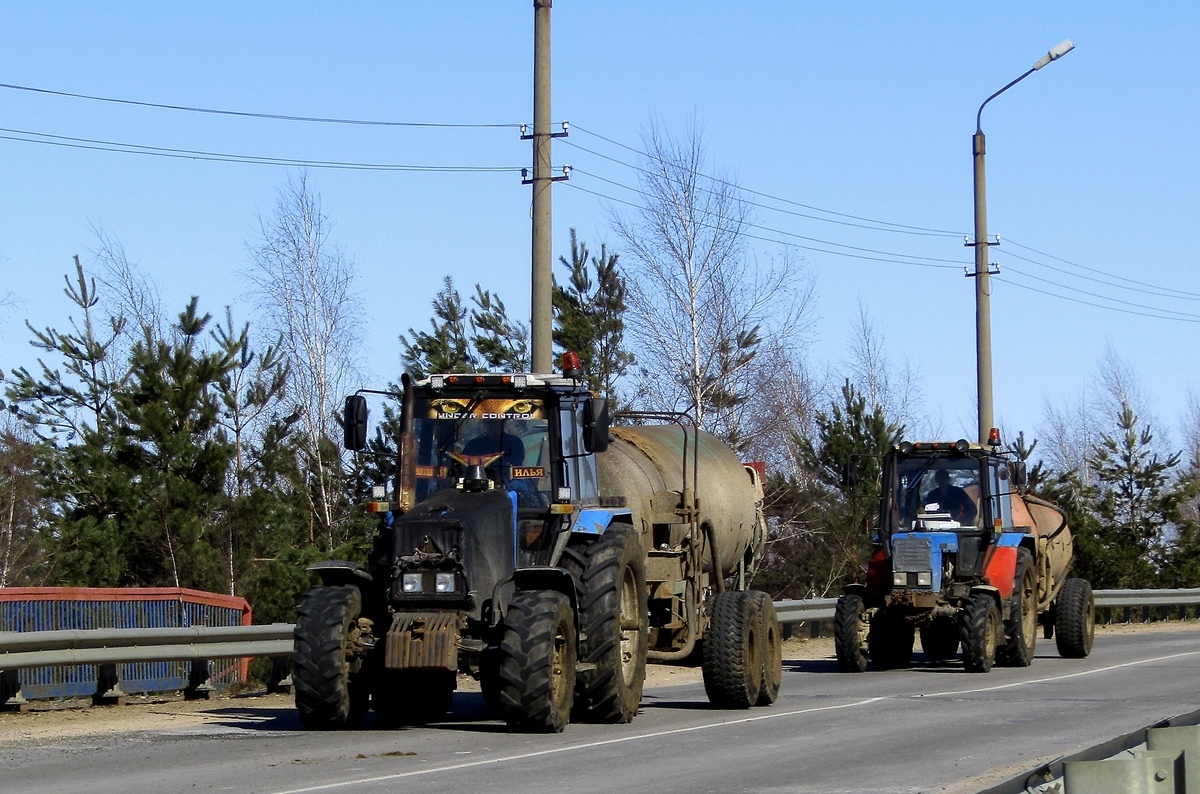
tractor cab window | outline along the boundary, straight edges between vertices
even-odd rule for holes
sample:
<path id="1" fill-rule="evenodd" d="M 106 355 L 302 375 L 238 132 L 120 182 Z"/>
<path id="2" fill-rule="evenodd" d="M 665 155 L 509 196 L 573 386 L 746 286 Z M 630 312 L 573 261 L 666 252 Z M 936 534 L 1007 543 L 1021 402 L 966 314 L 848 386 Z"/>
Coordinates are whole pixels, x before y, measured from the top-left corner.
<path id="1" fill-rule="evenodd" d="M 595 456 L 586 451 L 584 443 L 584 430 L 586 403 L 582 401 L 564 401 L 560 408 L 560 414 L 562 441 L 562 451 L 565 469 L 565 484 L 571 488 L 573 501 L 583 504 L 595 504 L 599 494 Z"/>
<path id="2" fill-rule="evenodd" d="M 541 401 L 506 398 L 439 397 L 415 399 L 413 429 L 417 452 L 412 471 L 418 501 L 443 488 L 456 488 L 469 467 L 481 465 L 494 486 L 517 493 L 519 507 L 538 507 L 549 505 L 551 488 L 548 421 Z"/>
<path id="3" fill-rule="evenodd" d="M 968 458 L 909 458 L 900 462 L 898 474 L 901 494 L 899 506 L 902 531 L 971 528 L 982 527 L 981 494 L 981 466 L 979 461 Z"/>

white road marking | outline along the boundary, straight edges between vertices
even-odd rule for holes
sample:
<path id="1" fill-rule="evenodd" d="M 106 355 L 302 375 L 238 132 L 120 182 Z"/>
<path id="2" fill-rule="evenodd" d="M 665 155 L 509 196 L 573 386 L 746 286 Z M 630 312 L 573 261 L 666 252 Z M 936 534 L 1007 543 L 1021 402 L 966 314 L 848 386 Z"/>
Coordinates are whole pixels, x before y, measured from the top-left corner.
<path id="1" fill-rule="evenodd" d="M 888 699 L 917 699 L 974 694 L 1052 682 L 1185 657 L 1200 655 L 1200 651 L 1190 651 L 1038 679 L 1013 682 L 987 687 L 931 693 L 922 695 L 882 696 L 868 698 L 838 705 L 814 707 L 769 713 L 717 722 L 570 745 L 531 752 L 443 765 L 430 768 L 314 785 L 277 791 L 270 794 L 306 794 L 360 785 L 371 784 L 436 773 L 522 760 L 619 744 L 707 730 L 717 728 L 829 711 L 857 708 Z"/>
<path id="2" fill-rule="evenodd" d="M 1147 664 L 1200 654 L 1200 651 L 1189 651 L 1158 657 L 1113 665 L 1105 667 L 1053 676 L 1045 678 L 1013 682 L 993 686 L 962 690 L 907 696 L 913 699 L 936 697 L 944 697 L 980 693 L 1000 690 L 1035 684 L 1051 682 L 1086 676 L 1139 665 Z"/>
<path id="3" fill-rule="evenodd" d="M 722 727 L 804 714 L 853 708 L 888 699 L 881 696 L 834 706 L 815 707 L 784 712 L 778 712 L 693 726 L 570 745 L 531 752 L 410 771 L 360 779 L 341 781 L 278 791 L 271 794 L 304 794 L 356 785 L 381 782 L 428 774 L 533 758 L 623 743 L 705 730 Z"/>

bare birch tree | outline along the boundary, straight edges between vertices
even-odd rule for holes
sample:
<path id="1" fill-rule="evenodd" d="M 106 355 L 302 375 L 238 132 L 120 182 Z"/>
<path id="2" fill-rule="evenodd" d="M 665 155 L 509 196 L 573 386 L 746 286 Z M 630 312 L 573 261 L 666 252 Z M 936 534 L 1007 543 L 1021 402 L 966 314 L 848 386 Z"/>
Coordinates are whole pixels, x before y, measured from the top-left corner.
<path id="1" fill-rule="evenodd" d="M 638 392 L 642 403 L 659 410 L 680 410 L 692 414 L 700 426 L 722 436 L 739 448 L 747 446 L 754 431 L 747 403 L 762 373 L 755 368 L 761 351 L 770 344 L 792 355 L 806 329 L 812 286 L 802 281 L 796 261 L 786 252 L 763 265 L 745 245 L 751 209 L 729 177 L 717 178 L 706 175 L 708 163 L 700 131 L 693 124 L 684 140 L 673 139 L 653 124 L 642 137 L 647 156 L 639 177 L 642 204 L 632 218 L 614 214 L 613 223 L 627 250 L 629 288 L 627 325 L 639 364 Z"/>
<path id="2" fill-rule="evenodd" d="M 858 318 L 851 330 L 851 336 L 845 370 L 841 377 L 848 377 L 856 389 L 866 400 L 868 409 L 881 409 L 888 420 L 919 435 L 930 429 L 916 426 L 920 420 L 918 416 L 921 397 L 919 376 L 905 356 L 898 365 L 894 362 L 881 333 L 860 301 Z"/>
<path id="3" fill-rule="evenodd" d="M 259 218 L 261 239 L 252 250 L 253 265 L 248 274 L 257 289 L 257 301 L 267 333 L 283 340 L 281 349 L 289 367 L 289 398 L 303 410 L 304 466 L 310 484 L 309 499 L 316 525 L 310 533 L 314 540 L 319 532 L 329 548 L 337 544 L 339 485 L 344 473 L 340 451 L 334 440 L 338 437 L 337 402 L 357 379 L 360 334 L 357 325 L 358 307 L 354 265 L 329 238 L 330 227 L 317 194 L 310 187 L 303 171 L 279 188 L 273 215 Z"/>
<path id="4" fill-rule="evenodd" d="M 1119 355 L 1111 343 L 1106 346 L 1093 374 L 1091 384 L 1076 395 L 1067 397 L 1056 404 L 1046 400 L 1043 406 L 1038 449 L 1042 449 L 1050 469 L 1061 473 L 1074 472 L 1083 486 L 1093 485 L 1096 479 L 1091 460 L 1105 433 L 1115 432 L 1122 412 L 1128 407 L 1138 416 L 1145 417 L 1147 424 L 1158 425 L 1131 364 Z"/>
<path id="5" fill-rule="evenodd" d="M 122 353 L 127 356 L 133 345 L 148 333 L 155 338 L 163 338 L 169 326 L 159 287 L 136 263 L 130 261 L 121 241 L 106 232 L 97 224 L 92 230 L 97 239 L 97 245 L 91 252 L 98 272 L 97 280 L 104 288 L 103 303 L 110 308 L 110 315 L 127 317 Z"/>

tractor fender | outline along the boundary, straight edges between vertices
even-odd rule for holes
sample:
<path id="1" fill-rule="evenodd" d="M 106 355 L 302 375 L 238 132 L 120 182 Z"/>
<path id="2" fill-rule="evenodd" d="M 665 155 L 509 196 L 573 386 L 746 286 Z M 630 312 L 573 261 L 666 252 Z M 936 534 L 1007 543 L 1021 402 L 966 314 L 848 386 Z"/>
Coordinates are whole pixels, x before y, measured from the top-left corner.
<path id="1" fill-rule="evenodd" d="M 1000 589 L 994 586 L 988 585 L 976 585 L 972 587 L 970 592 L 972 596 L 978 593 L 987 593 L 996 603 L 998 608 L 1003 610 L 1002 599 L 1002 595 Z M 1011 594 L 1011 583 L 1010 585 L 1010 596 Z"/>
<path id="2" fill-rule="evenodd" d="M 867 593 L 867 588 L 865 584 L 859 583 L 846 583 L 843 588 L 843 594 L 854 594 L 866 597 Z"/>
<path id="3" fill-rule="evenodd" d="M 357 563 L 343 560 L 328 560 L 314 563 L 306 568 L 307 571 L 315 572 L 324 586 L 338 586 L 351 585 L 363 589 L 372 583 L 373 577 Z"/>
<path id="4" fill-rule="evenodd" d="M 570 601 L 573 610 L 577 612 L 578 606 L 578 599 L 573 578 L 568 571 L 562 568 L 550 567 L 531 567 L 515 569 L 512 578 L 516 591 L 545 590 L 560 592 L 567 596 Z M 507 602 L 503 608 L 507 612 Z"/>
<path id="5" fill-rule="evenodd" d="M 632 523 L 632 511 L 628 508 L 589 507 L 580 509 L 570 530 L 574 534 L 585 534 L 600 535 L 604 534 L 612 523 L 616 522 L 628 525 Z"/>
<path id="6" fill-rule="evenodd" d="M 999 535 L 995 544 L 988 549 L 983 566 L 983 575 L 987 584 L 997 589 L 1000 598 L 1005 601 L 1011 598 L 1014 591 L 1018 550 L 1029 536 L 1024 533 L 1014 532 L 1004 532 Z"/>

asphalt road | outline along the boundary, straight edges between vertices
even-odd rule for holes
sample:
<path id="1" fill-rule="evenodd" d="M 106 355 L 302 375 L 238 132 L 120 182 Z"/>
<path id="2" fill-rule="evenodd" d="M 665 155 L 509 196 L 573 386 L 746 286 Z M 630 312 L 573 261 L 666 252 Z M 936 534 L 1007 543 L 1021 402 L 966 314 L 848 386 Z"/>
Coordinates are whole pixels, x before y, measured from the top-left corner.
<path id="1" fill-rule="evenodd" d="M 318 733 L 302 731 L 293 713 L 229 707 L 226 723 L 177 729 L 33 741 L 0 748 L 0 791 L 27 794 L 78 792 L 101 794 L 208 791 L 257 792 L 261 794 L 420 792 L 495 792 L 596 794 L 614 792 L 801 792 L 814 794 L 972 792 L 1015 773 L 1166 717 L 1200 709 L 1200 630 L 1099 636 L 1090 659 L 1058 659 L 1052 642 L 1040 641 L 1034 665 L 1021 669 L 997 668 L 987 675 L 966 674 L 959 664 L 927 665 L 918 654 L 914 669 L 857 675 L 838 674 L 831 660 L 785 662 L 784 690 L 775 706 L 738 712 L 709 709 L 700 683 L 649 689 L 637 719 L 625 726 L 572 725 L 561 735 L 510 734 L 477 694 L 459 693 L 449 722 L 418 729 Z"/>

